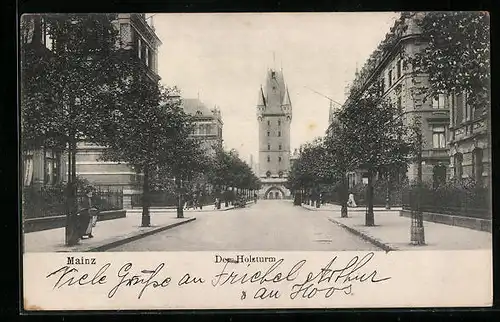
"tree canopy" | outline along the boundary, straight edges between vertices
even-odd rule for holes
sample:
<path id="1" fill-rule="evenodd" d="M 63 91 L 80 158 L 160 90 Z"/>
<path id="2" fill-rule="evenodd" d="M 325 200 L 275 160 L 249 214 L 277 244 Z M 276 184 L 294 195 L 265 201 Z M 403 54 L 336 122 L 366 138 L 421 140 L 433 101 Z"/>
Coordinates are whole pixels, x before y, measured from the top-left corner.
<path id="1" fill-rule="evenodd" d="M 417 19 L 417 23 L 426 42 L 426 47 L 411 60 L 415 72 L 422 72 L 429 75 L 429 85 L 425 90 L 430 97 L 435 97 L 439 94 L 460 93 L 464 91 L 468 93 L 468 101 L 471 105 L 486 108 L 489 104 L 490 76 L 490 18 L 488 12 L 428 12 Z"/>

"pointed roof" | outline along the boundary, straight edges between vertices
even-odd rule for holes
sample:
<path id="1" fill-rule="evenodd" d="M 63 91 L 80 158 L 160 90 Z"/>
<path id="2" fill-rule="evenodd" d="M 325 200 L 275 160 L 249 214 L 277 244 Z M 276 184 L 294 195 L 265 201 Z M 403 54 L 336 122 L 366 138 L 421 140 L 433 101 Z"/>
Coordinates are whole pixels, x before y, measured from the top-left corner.
<path id="1" fill-rule="evenodd" d="M 283 99 L 282 105 L 291 105 L 291 101 L 289 95 L 288 89 L 286 86 L 285 93 Z"/>
<path id="2" fill-rule="evenodd" d="M 212 113 L 208 107 L 202 102 L 198 99 L 182 99 L 182 107 L 185 113 L 190 115 L 197 116 L 212 116 Z"/>
<path id="3" fill-rule="evenodd" d="M 263 90 L 261 85 L 258 96 L 258 104 L 256 105 L 261 106 L 265 106 L 265 100 Z"/>

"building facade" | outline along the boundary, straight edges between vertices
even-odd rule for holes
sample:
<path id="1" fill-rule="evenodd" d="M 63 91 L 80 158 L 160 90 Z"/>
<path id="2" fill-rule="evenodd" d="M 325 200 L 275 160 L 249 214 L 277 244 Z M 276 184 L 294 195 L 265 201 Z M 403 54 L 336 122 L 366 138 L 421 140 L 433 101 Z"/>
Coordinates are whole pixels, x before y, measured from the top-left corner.
<path id="1" fill-rule="evenodd" d="M 223 145 L 223 122 L 220 109 L 216 106 L 211 110 L 202 102 L 198 99 L 183 99 L 181 104 L 185 113 L 191 115 L 194 119 L 194 126 L 192 132 L 192 136 L 200 140 L 203 149 L 210 155 L 215 155 L 216 149 L 222 149 Z"/>
<path id="2" fill-rule="evenodd" d="M 86 142 L 80 142 L 77 147 L 76 162 L 76 167 L 77 175 L 88 180 L 94 185 L 105 186 L 123 191 L 123 208 L 130 208 L 132 205 L 132 196 L 141 194 L 141 185 L 142 175 L 136 172 L 133 168 L 126 164 L 118 162 L 109 162 L 100 160 L 101 153 L 107 148 Z M 119 32 L 119 41 L 116 45 L 127 50 L 143 65 L 144 69 L 152 82 L 157 82 L 161 79 L 158 74 L 158 48 L 162 43 L 156 34 L 154 28 L 147 20 L 146 14 L 136 13 L 138 14 L 128 13 L 126 14 L 117 14 L 116 19 L 113 23 L 115 27 Z"/>
<path id="3" fill-rule="evenodd" d="M 272 69 L 267 70 L 265 89 L 261 87 L 258 94 L 257 115 L 259 126 L 259 176 L 262 183 L 262 187 L 260 191 L 260 197 L 267 199 L 281 199 L 290 197 L 290 191 L 285 186 L 290 168 L 290 129 L 292 118 L 292 106 L 287 86 L 286 86 L 282 70 L 279 71 Z"/>
<path id="4" fill-rule="evenodd" d="M 415 15 L 424 13 L 404 13 L 395 23 L 384 40 L 372 54 L 359 73 L 357 72 L 350 89 L 363 92 L 376 82 L 381 85 L 383 97 L 396 107 L 405 123 L 409 124 L 417 117 L 420 121 L 423 140 L 422 159 L 422 173 L 424 181 L 445 181 L 451 174 L 448 142 L 450 135 L 450 106 L 452 102 L 445 94 L 438 97 L 428 97 L 419 89 L 428 85 L 428 75 L 412 73 L 412 68 L 408 58 L 423 49 L 426 44 L 421 37 L 420 31 L 415 21 Z M 354 171 L 348 175 L 349 186 L 353 186 L 363 180 L 363 171 Z M 417 178 L 417 164 L 413 163 L 408 166 L 407 176 L 410 181 Z"/>
<path id="5" fill-rule="evenodd" d="M 39 188 L 45 186 L 52 186 L 63 182 L 67 171 L 65 156 L 62 149 L 56 149 L 41 146 L 39 149 L 24 149 L 22 152 L 22 177 L 23 187 L 30 187 Z M 53 45 L 53 40 L 48 31 L 43 15 L 24 15 L 21 20 L 21 46 L 24 46 L 23 50 L 34 50 L 41 59 L 52 55 Z"/>

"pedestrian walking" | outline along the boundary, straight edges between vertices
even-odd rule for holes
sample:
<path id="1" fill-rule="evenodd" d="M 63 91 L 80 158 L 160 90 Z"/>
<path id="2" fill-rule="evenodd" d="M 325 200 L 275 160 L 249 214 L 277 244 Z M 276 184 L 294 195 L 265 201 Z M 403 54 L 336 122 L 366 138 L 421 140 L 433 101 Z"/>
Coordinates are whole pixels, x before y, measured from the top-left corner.
<path id="1" fill-rule="evenodd" d="M 82 237 L 93 238 L 92 229 L 96 226 L 97 218 L 97 213 L 98 213 L 97 209 L 92 206 L 92 198 L 93 194 L 90 188 L 86 190 L 86 194 L 83 200 L 81 214 L 81 226 L 80 226 L 82 230 L 81 235 Z"/>
<path id="2" fill-rule="evenodd" d="M 357 205 L 354 199 L 354 194 L 351 192 L 348 197 L 348 199 L 347 206 L 349 207 L 353 207 L 353 208 L 357 207 Z"/>

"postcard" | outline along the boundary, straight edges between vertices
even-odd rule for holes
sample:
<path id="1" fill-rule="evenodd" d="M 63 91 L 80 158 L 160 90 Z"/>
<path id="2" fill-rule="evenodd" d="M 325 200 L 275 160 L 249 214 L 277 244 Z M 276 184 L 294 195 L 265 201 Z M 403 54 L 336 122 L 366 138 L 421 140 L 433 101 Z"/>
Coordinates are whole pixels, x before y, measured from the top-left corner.
<path id="1" fill-rule="evenodd" d="M 328 12 L 319 13 L 42 13 L 21 15 L 19 23 L 22 209 L 22 309 L 26 313 L 37 311 L 246 309 L 480 307 L 492 306 L 492 228 L 489 13 L 485 12 Z"/>

